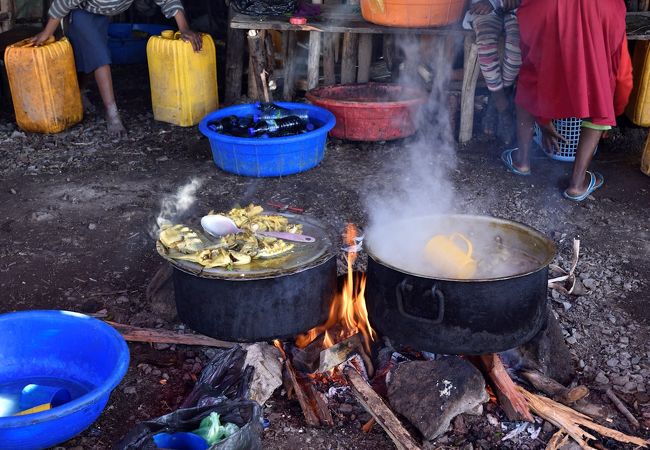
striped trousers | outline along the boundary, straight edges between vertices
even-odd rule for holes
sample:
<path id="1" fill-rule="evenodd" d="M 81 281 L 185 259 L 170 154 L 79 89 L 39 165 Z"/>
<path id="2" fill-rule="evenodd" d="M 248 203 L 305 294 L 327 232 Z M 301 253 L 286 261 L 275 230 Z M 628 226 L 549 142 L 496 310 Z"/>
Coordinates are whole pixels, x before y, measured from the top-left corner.
<path id="1" fill-rule="evenodd" d="M 478 61 L 489 91 L 494 91 L 513 86 L 521 65 L 520 36 L 518 22 L 514 13 L 507 13 L 502 16 L 491 14 L 477 16 L 473 21 L 473 25 L 476 36 L 476 41 L 478 48 Z M 505 50 L 502 64 L 499 53 L 499 40 L 503 32 L 505 35 Z"/>

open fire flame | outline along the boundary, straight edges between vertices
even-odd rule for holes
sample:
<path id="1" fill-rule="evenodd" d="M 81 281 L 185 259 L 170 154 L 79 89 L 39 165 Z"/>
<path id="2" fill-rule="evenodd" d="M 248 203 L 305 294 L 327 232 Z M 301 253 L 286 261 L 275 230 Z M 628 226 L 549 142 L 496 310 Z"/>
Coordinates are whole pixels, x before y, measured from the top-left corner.
<path id="1" fill-rule="evenodd" d="M 370 342 L 376 339 L 376 334 L 369 323 L 365 299 L 366 273 L 357 274 L 353 273 L 353 265 L 357 256 L 355 239 L 357 235 L 357 229 L 353 224 L 348 223 L 344 237 L 345 242 L 349 249 L 347 255 L 347 275 L 344 281 L 342 292 L 337 293 L 332 303 L 326 324 L 320 325 L 297 337 L 295 343 L 298 348 L 303 348 L 308 345 L 322 333 L 324 333 L 323 349 L 328 348 L 358 333 L 362 334 L 366 351 L 370 352 Z"/>

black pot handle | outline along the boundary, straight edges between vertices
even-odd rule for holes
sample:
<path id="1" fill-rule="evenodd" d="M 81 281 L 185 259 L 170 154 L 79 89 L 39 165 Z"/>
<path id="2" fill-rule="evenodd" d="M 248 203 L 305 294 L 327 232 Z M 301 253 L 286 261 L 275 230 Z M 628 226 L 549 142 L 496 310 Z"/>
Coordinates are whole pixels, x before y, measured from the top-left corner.
<path id="1" fill-rule="evenodd" d="M 399 311 L 401 315 L 410 319 L 436 325 L 442 323 L 444 319 L 444 295 L 440 289 L 438 289 L 438 284 L 434 283 L 430 290 L 432 296 L 437 302 L 437 306 L 438 316 L 434 319 L 427 318 L 413 315 L 407 312 L 404 307 L 404 295 L 410 295 L 407 291 L 411 291 L 413 289 L 412 285 L 408 284 L 406 279 L 405 279 L 396 286 L 396 295 L 398 311 Z"/>

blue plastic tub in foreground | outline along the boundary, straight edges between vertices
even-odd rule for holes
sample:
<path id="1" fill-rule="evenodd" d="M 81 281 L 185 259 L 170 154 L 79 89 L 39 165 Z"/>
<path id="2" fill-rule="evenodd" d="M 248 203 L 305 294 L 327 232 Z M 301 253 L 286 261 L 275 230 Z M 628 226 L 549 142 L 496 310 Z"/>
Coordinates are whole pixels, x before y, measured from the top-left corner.
<path id="1" fill-rule="evenodd" d="M 311 121 L 317 125 L 316 130 L 293 136 L 270 138 L 242 138 L 217 133 L 207 128 L 207 123 L 230 115 L 241 116 L 251 115 L 258 111 L 254 104 L 231 106 L 208 114 L 199 124 L 200 131 L 209 139 L 215 164 L 225 171 L 239 175 L 259 177 L 267 177 L 289 175 L 311 169 L 321 162 L 324 156 L 328 132 L 335 126 L 335 118 L 332 113 L 322 108 L 307 104 L 278 102 L 277 104 L 285 108 L 307 110 Z"/>
<path id="2" fill-rule="evenodd" d="M 123 338 L 110 326 L 98 320 L 80 314 L 62 311 L 24 311 L 0 315 L 0 447 L 4 450 L 20 450 L 43 449 L 65 442 L 89 427 L 98 417 L 104 408 L 111 392 L 120 383 L 129 365 L 129 351 Z M 71 392 L 73 400 L 50 410 L 28 415 L 1 417 L 12 413 L 12 392 L 23 384 L 31 383 L 62 386 Z"/>

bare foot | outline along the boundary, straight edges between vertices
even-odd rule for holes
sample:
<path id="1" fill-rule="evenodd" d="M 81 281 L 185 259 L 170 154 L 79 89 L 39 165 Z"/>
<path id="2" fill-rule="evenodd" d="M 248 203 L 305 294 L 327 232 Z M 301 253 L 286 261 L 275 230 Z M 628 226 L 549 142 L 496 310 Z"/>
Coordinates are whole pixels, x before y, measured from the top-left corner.
<path id="1" fill-rule="evenodd" d="M 117 109 L 116 105 L 112 105 L 106 109 L 106 114 L 107 130 L 109 135 L 113 137 L 120 138 L 125 137 L 127 133 L 125 128 L 122 123 L 121 118 Z"/>

